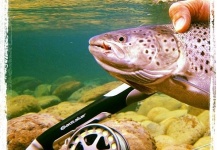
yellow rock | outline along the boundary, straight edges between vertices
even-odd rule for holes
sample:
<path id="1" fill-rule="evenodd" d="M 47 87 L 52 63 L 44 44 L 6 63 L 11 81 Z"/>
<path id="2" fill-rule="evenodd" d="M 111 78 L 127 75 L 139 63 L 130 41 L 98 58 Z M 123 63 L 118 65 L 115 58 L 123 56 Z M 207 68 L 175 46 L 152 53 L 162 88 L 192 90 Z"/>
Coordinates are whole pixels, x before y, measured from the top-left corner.
<path id="1" fill-rule="evenodd" d="M 35 98 L 37 99 L 39 104 L 43 109 L 57 104 L 61 102 L 61 100 L 59 99 L 60 98 L 54 95 L 50 95 L 48 96 L 43 96 Z"/>
<path id="2" fill-rule="evenodd" d="M 210 114 L 208 113 L 211 113 L 207 110 L 204 111 L 196 117 L 204 124 L 204 125 L 207 131 L 210 127 L 210 120 L 209 122 L 210 117 L 209 119 Z"/>
<path id="3" fill-rule="evenodd" d="M 164 113 L 169 112 L 169 110 L 163 107 L 156 107 L 152 108 L 148 113 L 147 116 L 149 119 L 154 121 L 154 118 L 159 115 L 162 114 L 166 114 Z"/>
<path id="4" fill-rule="evenodd" d="M 115 118 L 122 119 L 129 119 L 137 122 L 141 122 L 147 120 L 149 120 L 149 118 L 143 115 L 140 115 L 135 112 L 131 111 L 123 113 L 120 113 L 114 116 Z"/>
<path id="5" fill-rule="evenodd" d="M 138 114 L 134 111 L 129 111 L 125 112 L 119 113 L 119 115 L 136 115 Z"/>
<path id="6" fill-rule="evenodd" d="M 161 122 L 160 121 L 160 125 L 164 127 L 165 129 L 166 130 L 171 123 L 177 120 L 177 118 L 173 117 L 169 118 L 168 118 L 164 120 Z"/>
<path id="7" fill-rule="evenodd" d="M 112 90 L 122 84 L 123 84 L 123 82 L 117 81 L 112 81 L 114 82 L 110 82 L 97 87 L 90 90 L 89 90 L 83 94 L 83 96 L 77 101 L 82 102 L 86 102 L 95 100 L 100 97 L 107 93 L 108 92 Z"/>
<path id="8" fill-rule="evenodd" d="M 8 99 L 12 98 L 19 95 L 18 94 L 16 91 L 12 90 L 7 90 L 6 93 L 6 97 L 7 95 L 6 99 Z"/>
<path id="9" fill-rule="evenodd" d="M 188 105 L 184 103 L 182 103 L 182 107 L 181 105 L 180 109 L 185 109 L 189 110 L 189 105 Z"/>
<path id="10" fill-rule="evenodd" d="M 193 146 L 188 144 L 183 144 L 179 145 L 173 145 L 167 146 L 161 149 L 162 150 L 193 150 Z"/>
<path id="11" fill-rule="evenodd" d="M 176 139 L 178 145 L 179 144 L 192 144 L 196 142 L 205 132 L 205 128 L 204 126 L 199 120 L 196 116 L 188 115 L 183 116 L 178 118 L 177 117 L 175 121 L 171 122 L 172 123 L 168 126 L 166 134 Z"/>
<path id="12" fill-rule="evenodd" d="M 81 82 L 77 81 L 68 81 L 70 82 L 66 82 L 58 86 L 52 93 L 52 94 L 57 96 L 62 100 L 67 100 L 67 99 L 73 92 L 77 90 L 82 86 Z"/>
<path id="13" fill-rule="evenodd" d="M 187 110 L 183 109 L 184 110 L 176 110 L 163 113 L 159 114 L 152 119 L 153 121 L 158 123 L 168 118 L 176 117 L 180 117 L 186 115 L 187 114 Z"/>
<path id="14" fill-rule="evenodd" d="M 26 149 L 35 138 L 36 138 L 46 130 L 58 123 L 63 118 L 61 118 L 48 114 L 29 113 L 16 118 L 14 118 L 12 119 L 7 122 L 7 149 L 10 150 L 22 150 Z"/>
<path id="15" fill-rule="evenodd" d="M 167 135 L 159 135 L 154 137 L 156 144 L 157 149 L 161 150 L 162 148 L 170 145 L 176 145 L 176 141 L 174 140 L 175 139 Z"/>
<path id="16" fill-rule="evenodd" d="M 165 134 L 165 130 L 164 126 L 161 126 L 161 125 L 151 121 L 147 120 L 145 121 L 144 121 L 140 124 L 147 129 L 153 137 L 160 135 L 161 135 Z"/>
<path id="17" fill-rule="evenodd" d="M 211 141 L 211 137 L 210 136 L 206 136 L 201 138 L 193 145 L 195 149 L 196 148 L 201 148 L 198 150 L 210 150 L 211 146 L 210 148 Z"/>
<path id="18" fill-rule="evenodd" d="M 188 108 L 188 114 L 190 114 L 196 116 L 203 112 L 205 110 L 203 109 L 197 108 L 189 105 Z"/>
<path id="19" fill-rule="evenodd" d="M 207 129 L 203 136 L 211 136 L 211 132 L 209 127 L 208 131 Z"/>
<path id="20" fill-rule="evenodd" d="M 170 97 L 164 94 L 154 94 L 154 95 L 148 98 L 141 102 L 140 101 L 140 106 L 137 112 L 139 113 L 137 114 L 141 114 L 146 116 L 147 114 L 152 108 L 157 107 L 163 107 L 169 110 L 176 110 L 182 107 L 182 103 L 173 98 Z"/>
<path id="21" fill-rule="evenodd" d="M 90 103 L 86 103 L 74 102 L 75 103 L 67 102 L 64 102 L 60 103 L 58 105 L 52 106 L 40 111 L 39 113 L 46 113 L 50 114 L 64 118 L 68 117 L 69 116 L 83 108 L 89 104 Z"/>
<path id="22" fill-rule="evenodd" d="M 20 116 L 27 113 L 32 112 L 37 112 L 41 110 L 41 108 L 39 104 L 37 99 L 35 97 L 28 95 L 20 95 L 15 97 L 14 97 L 7 100 L 7 118 L 9 119 Z"/>

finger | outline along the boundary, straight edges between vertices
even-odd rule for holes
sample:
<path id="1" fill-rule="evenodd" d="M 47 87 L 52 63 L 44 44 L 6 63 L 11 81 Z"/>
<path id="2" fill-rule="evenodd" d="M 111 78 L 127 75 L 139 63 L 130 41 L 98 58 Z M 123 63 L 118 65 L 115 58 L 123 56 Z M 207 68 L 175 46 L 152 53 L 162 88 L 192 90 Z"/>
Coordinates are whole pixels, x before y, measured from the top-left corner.
<path id="1" fill-rule="evenodd" d="M 210 12 L 210 1 L 208 0 L 190 0 L 188 1 L 184 1 L 184 3 L 189 10 L 192 18 L 192 21 L 207 21 L 209 20 Z"/>
<path id="2" fill-rule="evenodd" d="M 194 21 L 207 21 L 209 20 L 210 10 L 210 5 L 209 0 L 190 0 L 186 1 L 182 1 L 172 4 L 169 10 L 169 14 L 171 18 L 174 25 L 176 31 L 181 32 L 185 32 L 189 27 L 191 22 Z"/>
<path id="3" fill-rule="evenodd" d="M 181 3 L 183 2 L 179 2 L 172 4 L 169 10 L 169 12 L 170 18 L 171 18 L 176 31 L 179 32 L 184 32 L 190 27 L 191 21 L 191 15 L 189 10 L 186 6 Z"/>

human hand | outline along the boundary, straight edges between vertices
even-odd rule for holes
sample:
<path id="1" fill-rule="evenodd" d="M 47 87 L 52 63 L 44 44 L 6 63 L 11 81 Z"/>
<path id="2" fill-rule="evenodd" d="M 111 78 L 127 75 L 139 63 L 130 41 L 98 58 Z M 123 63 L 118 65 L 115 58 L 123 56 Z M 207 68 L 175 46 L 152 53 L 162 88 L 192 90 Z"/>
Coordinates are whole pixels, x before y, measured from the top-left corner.
<path id="1" fill-rule="evenodd" d="M 200 22 L 207 21 L 209 20 L 210 14 L 210 1 L 208 0 L 188 0 L 184 1 L 181 1 L 174 3 L 170 6 L 169 13 L 170 17 L 177 32 L 183 32 L 187 31 L 190 26 L 191 22 L 200 21 Z"/>

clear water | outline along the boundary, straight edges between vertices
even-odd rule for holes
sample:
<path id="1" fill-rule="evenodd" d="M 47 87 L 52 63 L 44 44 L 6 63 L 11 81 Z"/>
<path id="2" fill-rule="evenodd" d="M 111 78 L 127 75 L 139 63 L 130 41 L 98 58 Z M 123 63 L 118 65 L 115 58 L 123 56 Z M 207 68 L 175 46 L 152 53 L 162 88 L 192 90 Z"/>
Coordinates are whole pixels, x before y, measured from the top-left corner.
<path id="1" fill-rule="evenodd" d="M 9 57 L 8 80 L 15 77 L 22 76 L 32 76 L 46 82 L 52 81 L 60 76 L 71 75 L 80 80 L 90 80 L 103 77 L 106 78 L 110 78 L 110 75 L 105 72 L 95 61 L 88 49 L 88 40 L 93 36 L 105 32 L 113 30 L 139 26 L 147 24 L 165 24 L 170 22 L 168 11 L 170 4 L 166 3 L 159 3 L 157 4 L 147 0 L 131 0 L 133 1 L 117 0 L 113 1 L 109 0 L 80 0 L 82 1 L 72 0 L 65 1 L 57 0 L 52 1 L 28 0 L 10 0 L 9 3 L 9 47 Z"/>

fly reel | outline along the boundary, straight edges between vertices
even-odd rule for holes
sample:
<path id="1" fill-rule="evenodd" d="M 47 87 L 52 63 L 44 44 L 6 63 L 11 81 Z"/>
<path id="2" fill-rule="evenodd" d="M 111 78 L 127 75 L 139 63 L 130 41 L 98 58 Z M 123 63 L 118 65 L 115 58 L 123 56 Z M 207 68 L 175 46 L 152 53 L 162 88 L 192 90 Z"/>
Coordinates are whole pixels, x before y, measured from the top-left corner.
<path id="1" fill-rule="evenodd" d="M 67 146 L 67 150 L 129 150 L 129 147 L 127 142 L 125 139 L 117 130 L 113 129 L 101 124 L 89 124 L 79 129 L 66 141 Z"/>

